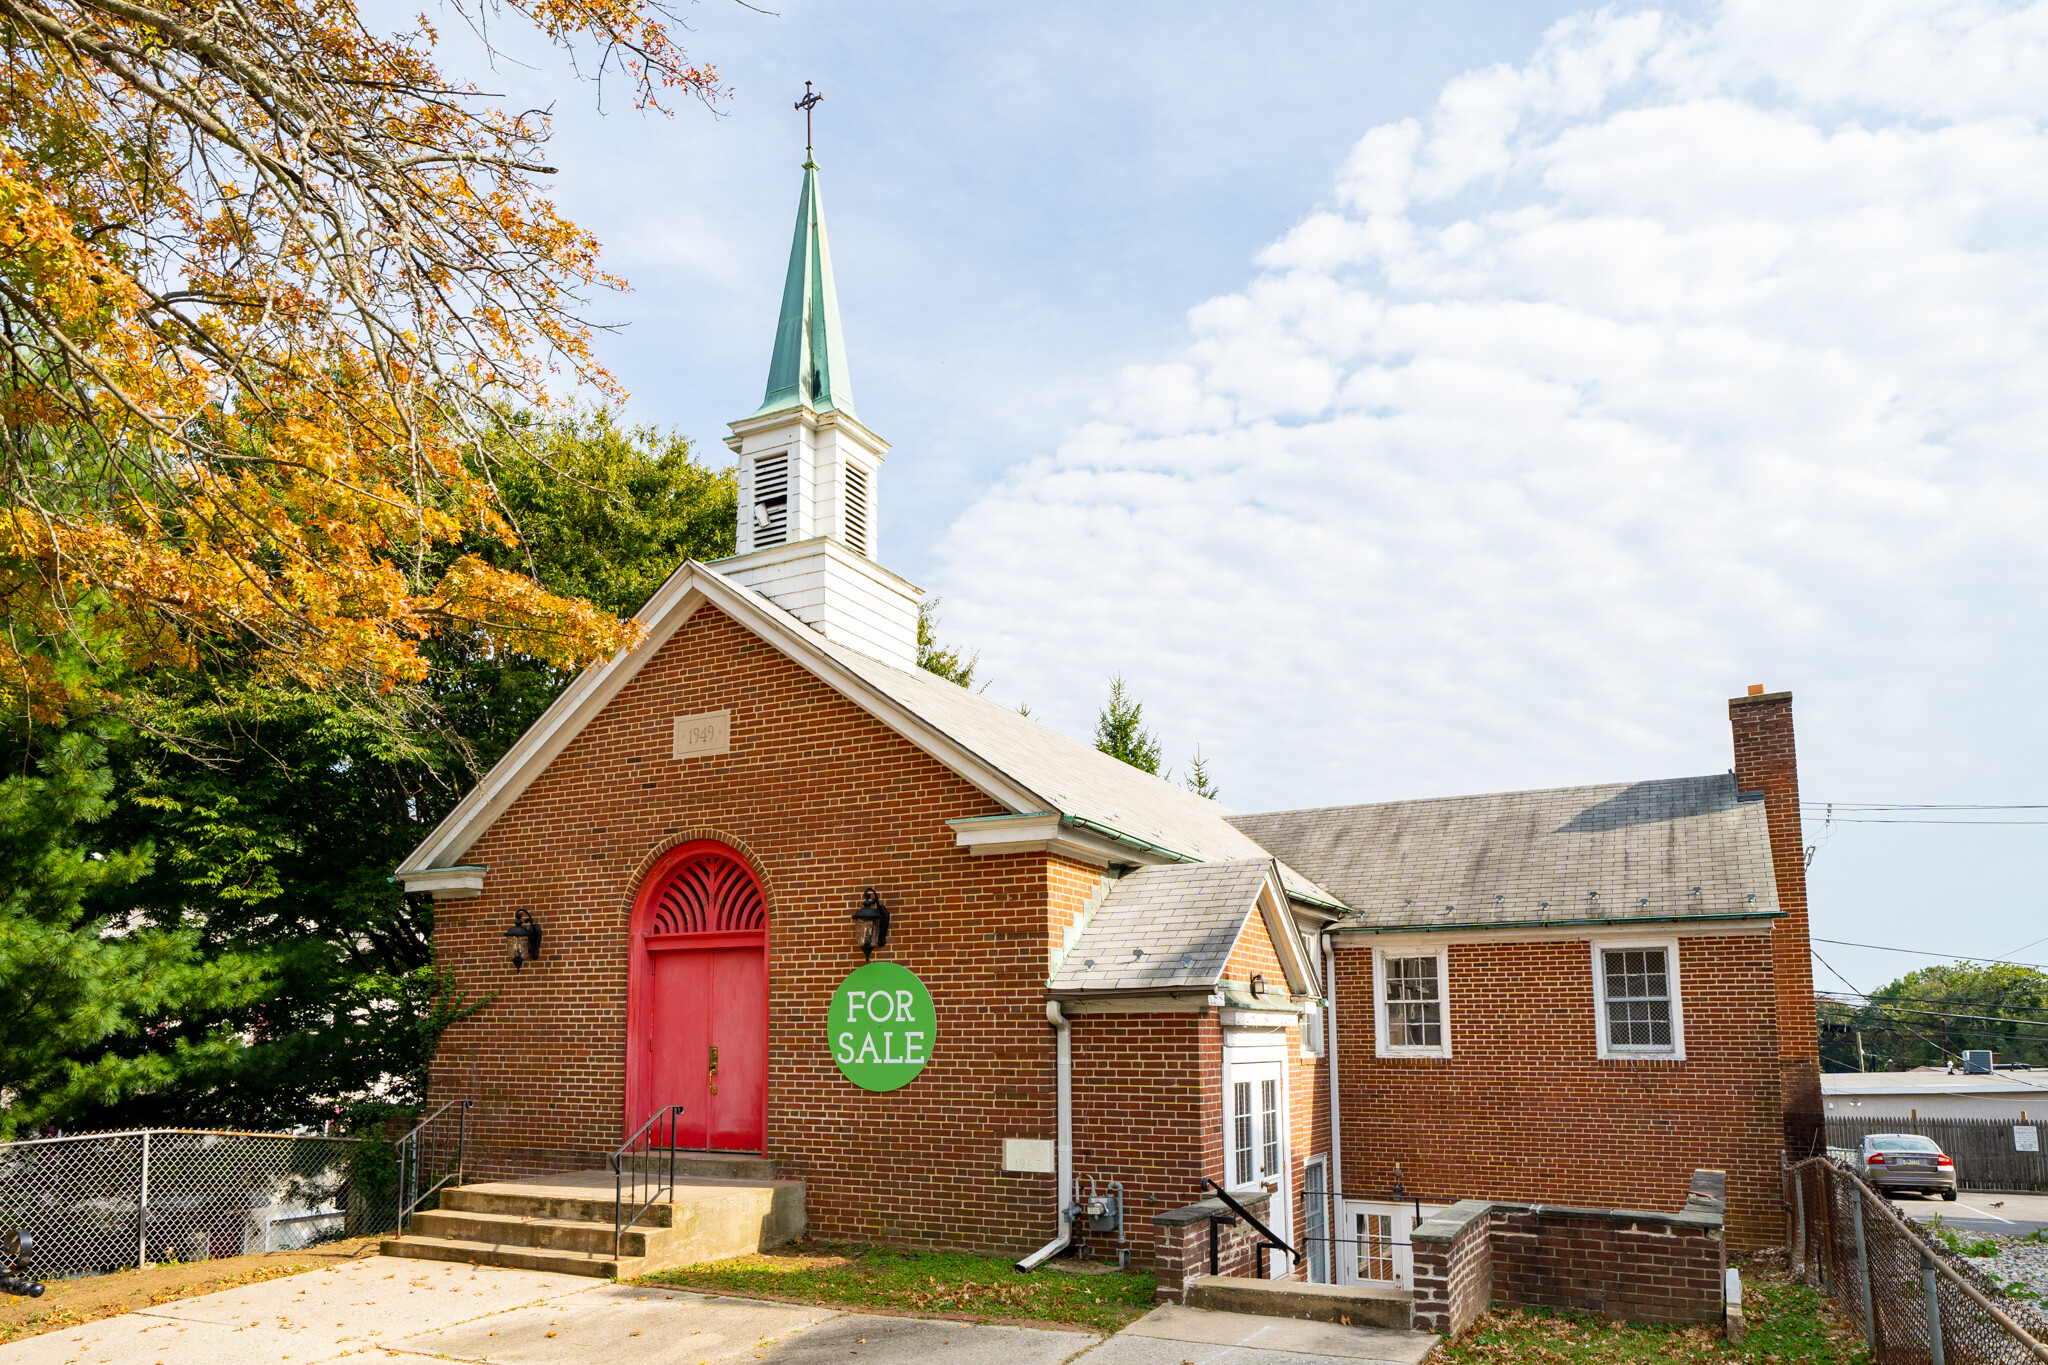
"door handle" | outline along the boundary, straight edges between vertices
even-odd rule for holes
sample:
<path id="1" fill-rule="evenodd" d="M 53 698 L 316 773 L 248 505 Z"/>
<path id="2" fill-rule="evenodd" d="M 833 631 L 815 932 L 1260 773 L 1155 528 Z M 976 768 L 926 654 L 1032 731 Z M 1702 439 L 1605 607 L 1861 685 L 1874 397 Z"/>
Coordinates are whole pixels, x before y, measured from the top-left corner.
<path id="1" fill-rule="evenodd" d="M 708 1068 L 709 1086 L 709 1093 L 715 1096 L 718 1092 L 716 1079 L 718 1071 L 718 1046 L 714 1043 L 709 1046 L 709 1064 Z"/>

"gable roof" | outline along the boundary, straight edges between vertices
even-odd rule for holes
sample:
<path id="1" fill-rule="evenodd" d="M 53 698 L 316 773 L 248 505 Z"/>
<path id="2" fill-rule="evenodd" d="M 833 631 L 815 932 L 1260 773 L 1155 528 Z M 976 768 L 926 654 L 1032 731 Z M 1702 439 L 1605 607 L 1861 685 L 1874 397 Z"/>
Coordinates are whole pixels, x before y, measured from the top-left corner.
<path id="1" fill-rule="evenodd" d="M 1142 868 L 1113 882 L 1047 985 L 1054 995 L 1106 992 L 1141 992 L 1214 989 L 1220 982 L 1229 957 L 1255 910 L 1277 906 L 1282 893 L 1273 860 L 1263 858 L 1236 862 L 1165 865 Z M 1285 925 L 1275 934 L 1270 913 L 1266 924 L 1295 993 L 1316 994 L 1297 936 Z"/>
<path id="2" fill-rule="evenodd" d="M 1229 822 L 1229 809 L 1123 763 L 1005 707 L 920 669 L 899 667 L 830 641 L 766 598 L 697 561 L 686 561 L 635 615 L 646 629 L 640 644 L 584 671 L 398 867 L 399 877 L 461 865 L 461 858 L 561 751 L 654 656 L 699 606 L 711 604 L 1015 814 L 1049 813 L 1158 856 L 1185 862 L 1271 860 L 1271 854 Z M 1330 906 L 1335 900 L 1313 882 L 1283 867 L 1280 874 L 1288 894 Z"/>
<path id="3" fill-rule="evenodd" d="M 1763 801 L 1738 795 L 1733 775 L 1712 776 L 1245 815 L 1232 822 L 1278 856 L 1301 868 L 1354 908 L 1339 928 L 1405 930 L 1755 918 L 1779 914 Z"/>

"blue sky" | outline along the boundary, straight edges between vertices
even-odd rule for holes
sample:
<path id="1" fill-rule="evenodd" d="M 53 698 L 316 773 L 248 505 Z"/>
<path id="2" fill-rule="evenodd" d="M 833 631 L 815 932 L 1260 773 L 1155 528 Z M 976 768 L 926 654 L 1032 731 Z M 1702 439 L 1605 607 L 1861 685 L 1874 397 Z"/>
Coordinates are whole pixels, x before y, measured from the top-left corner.
<path id="1" fill-rule="evenodd" d="M 882 484 L 882 559 L 944 599 L 945 635 L 980 651 L 994 695 L 1085 735 L 1112 671 L 1126 674 L 1177 765 L 1200 743 L 1232 806 L 1259 809 L 1714 772 L 1729 765 L 1725 700 L 1753 681 L 1796 692 L 1806 796 L 1844 802 L 2029 803 L 2044 800 L 2041 605 L 2048 588 L 2048 385 L 2048 6 L 1973 0 L 1820 0 L 1587 10 L 1557 5 L 783 5 L 775 17 L 710 0 L 690 9 L 692 56 L 718 64 L 736 91 L 720 117 L 687 105 L 667 119 L 596 99 L 539 57 L 479 82 L 556 111 L 557 198 L 635 290 L 594 300 L 602 356 L 632 392 L 627 417 L 680 429 L 716 459 L 725 424 L 759 402 L 798 184 L 803 81 L 822 89 L 817 144 L 859 413 L 895 447 Z M 1816 935 L 1996 957 L 2044 933 L 2043 827 L 1826 823 L 1813 812 Z M 1823 945 L 1822 952 L 1864 990 L 1926 959 Z"/>

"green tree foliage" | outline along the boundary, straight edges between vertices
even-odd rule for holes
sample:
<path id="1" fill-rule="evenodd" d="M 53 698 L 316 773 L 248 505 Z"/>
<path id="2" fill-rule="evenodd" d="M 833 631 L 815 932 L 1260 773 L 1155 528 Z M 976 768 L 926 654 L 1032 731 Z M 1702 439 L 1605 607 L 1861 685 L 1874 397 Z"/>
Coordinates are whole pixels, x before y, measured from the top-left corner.
<path id="1" fill-rule="evenodd" d="M 1215 785 L 1209 773 L 1201 749 L 1198 744 L 1189 763 L 1188 770 L 1181 784 L 1198 795 L 1213 800 L 1220 799 L 1220 788 Z"/>
<path id="2" fill-rule="evenodd" d="M 181 1029 L 240 1040 L 177 1072 L 176 1084 L 140 1085 L 66 1101 L 55 1110 L 67 1123 L 197 1122 L 260 1126 L 317 1122 L 370 1096 L 401 1103 L 421 1098 L 425 1064 L 446 1025 L 483 1001 L 455 999 L 432 956 L 432 901 L 404 895 L 388 876 L 397 863 L 566 686 L 573 674 L 496 646 L 481 632 L 431 641 L 430 704 L 382 711 L 345 696 L 256 684 L 152 677 L 154 727 L 109 738 L 109 760 L 122 798 L 99 824 L 112 840 L 155 852 L 131 873 L 122 894 L 133 921 L 179 937 L 202 963 L 261 961 L 264 988 L 182 1016 Z M 702 466 L 680 436 L 623 428 L 600 412 L 542 428 L 526 453 L 508 452 L 497 467 L 498 488 L 522 538 L 515 548 L 486 539 L 459 547 L 535 573 L 543 586 L 623 615 L 634 611 L 685 558 L 718 559 L 734 549 L 734 475 Z"/>
<path id="3" fill-rule="evenodd" d="M 980 654 L 964 655 L 960 648 L 940 645 L 937 636 L 937 609 L 941 599 L 934 597 L 920 602 L 917 626 L 917 662 L 919 667 L 962 687 L 972 688 Z"/>
<path id="4" fill-rule="evenodd" d="M 8 1137 L 72 1113 L 120 1104 L 134 1095 L 163 1090 L 218 1069 L 240 1049 L 232 1031 L 218 1020 L 269 994 L 276 984 L 262 955 L 206 952 L 198 932 L 139 921 L 128 909 L 134 885 L 153 870 L 152 848 L 105 837 L 115 781 L 100 743 L 81 730 L 59 737 L 35 768 L 0 780 L 0 1088 L 10 1099 L 0 1114 L 0 1136 Z"/>
<path id="5" fill-rule="evenodd" d="M 1857 1040 L 1860 1033 L 1865 1066 L 1872 1071 L 1943 1065 L 1972 1049 L 1991 1049 L 1999 1061 L 2048 1066 L 2048 973 L 2014 964 L 1943 964 L 1916 970 L 1884 986 L 1863 1001 L 1822 996 L 1817 1000 L 1823 1068 L 1832 1071 L 1858 1070 Z"/>
<path id="6" fill-rule="evenodd" d="M 1109 700 L 1099 714 L 1094 745 L 1098 750 L 1149 773 L 1159 774 L 1161 747 L 1156 737 L 1144 728 L 1142 721 L 1142 703 L 1128 695 L 1125 681 L 1120 674 L 1112 677 Z"/>

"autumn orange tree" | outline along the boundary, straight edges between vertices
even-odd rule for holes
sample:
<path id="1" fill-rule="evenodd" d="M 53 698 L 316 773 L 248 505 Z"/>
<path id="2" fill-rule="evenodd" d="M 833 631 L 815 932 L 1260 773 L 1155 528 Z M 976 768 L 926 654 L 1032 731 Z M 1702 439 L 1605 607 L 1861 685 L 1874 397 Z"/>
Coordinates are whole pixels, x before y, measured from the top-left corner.
<path id="1" fill-rule="evenodd" d="M 560 217 L 542 193 L 545 115 L 510 112 L 437 69 L 427 23 L 391 37 L 373 32 L 351 0 L 0 0 L 0 619 L 0 709 L 42 721 L 122 711 L 139 672 L 231 660 L 239 677 L 384 697 L 417 687 L 428 671 L 423 642 L 452 630 L 558 666 L 575 666 L 627 643 L 631 626 L 604 609 L 543 589 L 514 556 L 451 552 L 450 547 L 516 543 L 518 533 L 492 488 L 501 412 L 547 406 L 554 391 L 611 389 L 577 311 L 590 290 L 614 287 L 591 237 Z M 673 41 L 674 16 L 651 0 L 519 0 L 511 6 L 596 78 L 628 82 L 642 105 L 723 94 L 715 72 L 689 63 Z M 502 14 L 455 1 L 454 9 L 482 33 Z"/>

